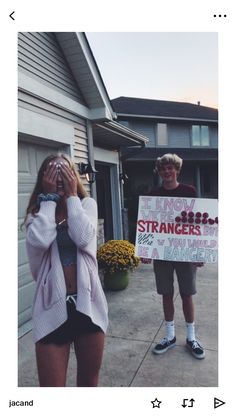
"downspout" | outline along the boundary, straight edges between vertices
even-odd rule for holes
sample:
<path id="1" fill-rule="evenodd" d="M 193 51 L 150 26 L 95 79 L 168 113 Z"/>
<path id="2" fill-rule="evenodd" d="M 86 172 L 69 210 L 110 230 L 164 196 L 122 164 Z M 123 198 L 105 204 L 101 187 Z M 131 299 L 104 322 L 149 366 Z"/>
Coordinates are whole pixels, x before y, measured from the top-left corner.
<path id="1" fill-rule="evenodd" d="M 123 239 L 125 240 L 129 240 L 129 232 L 128 215 L 128 211 L 126 207 L 125 209 L 124 202 L 124 188 L 121 176 L 120 176 L 123 172 L 122 157 L 121 147 L 120 146 L 119 152 L 119 179 L 120 193 L 121 207 L 122 223 L 122 227 Z"/>
<path id="2" fill-rule="evenodd" d="M 94 157 L 93 140 L 93 136 L 92 125 L 91 121 L 87 119 L 86 125 L 87 131 L 88 149 L 88 159 L 91 163 L 94 168 Z M 97 200 L 96 187 L 96 182 L 95 182 L 90 185 L 91 198 L 92 197 L 96 200 Z"/>
<path id="3" fill-rule="evenodd" d="M 121 205 L 121 207 L 122 211 L 124 207 L 124 192 L 123 183 L 120 175 L 123 173 L 122 158 L 122 154 L 120 148 L 119 150 L 119 179 L 120 189 Z"/>

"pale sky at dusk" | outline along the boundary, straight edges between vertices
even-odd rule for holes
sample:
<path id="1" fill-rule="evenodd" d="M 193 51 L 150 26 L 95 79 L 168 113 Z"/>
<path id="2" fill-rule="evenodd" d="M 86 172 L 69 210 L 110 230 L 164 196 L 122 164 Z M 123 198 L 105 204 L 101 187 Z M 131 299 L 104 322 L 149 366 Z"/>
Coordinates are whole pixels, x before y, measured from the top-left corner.
<path id="1" fill-rule="evenodd" d="M 120 96 L 125 96 L 196 103 L 200 101 L 203 106 L 218 107 L 218 37 L 216 32 L 85 32 L 108 92 L 110 99 Z"/>

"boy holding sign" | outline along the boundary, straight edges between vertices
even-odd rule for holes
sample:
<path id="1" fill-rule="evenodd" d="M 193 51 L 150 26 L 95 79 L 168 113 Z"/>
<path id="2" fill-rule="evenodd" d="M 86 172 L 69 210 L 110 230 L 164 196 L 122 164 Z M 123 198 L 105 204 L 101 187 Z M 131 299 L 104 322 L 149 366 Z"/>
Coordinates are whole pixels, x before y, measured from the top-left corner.
<path id="1" fill-rule="evenodd" d="M 176 342 L 174 320 L 174 304 L 173 300 L 174 290 L 173 286 L 174 278 L 174 271 L 176 272 L 182 303 L 183 311 L 186 323 L 186 344 L 194 357 L 202 360 L 205 356 L 205 352 L 203 348 L 196 339 L 195 335 L 194 312 L 194 306 L 192 297 L 196 292 L 196 266 L 202 266 L 202 263 L 180 262 L 161 260 L 154 260 L 154 269 L 156 280 L 157 292 L 162 295 L 163 301 L 163 307 L 165 319 L 165 326 L 166 336 L 153 348 L 153 353 L 157 354 L 161 354 L 174 347 Z M 156 169 L 163 181 L 162 186 L 152 191 L 149 195 L 155 196 L 188 197 L 196 197 L 196 191 L 193 186 L 182 184 L 177 181 L 182 165 L 182 159 L 175 154 L 166 154 L 156 160 Z"/>

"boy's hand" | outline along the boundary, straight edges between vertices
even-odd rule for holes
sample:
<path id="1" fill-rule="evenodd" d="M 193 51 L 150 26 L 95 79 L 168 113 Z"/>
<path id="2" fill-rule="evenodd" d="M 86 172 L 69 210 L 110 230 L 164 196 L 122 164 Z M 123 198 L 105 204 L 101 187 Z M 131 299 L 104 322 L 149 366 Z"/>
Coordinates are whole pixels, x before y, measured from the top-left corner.
<path id="1" fill-rule="evenodd" d="M 194 262 L 193 265 L 197 267 L 203 267 L 204 266 L 204 262 Z"/>

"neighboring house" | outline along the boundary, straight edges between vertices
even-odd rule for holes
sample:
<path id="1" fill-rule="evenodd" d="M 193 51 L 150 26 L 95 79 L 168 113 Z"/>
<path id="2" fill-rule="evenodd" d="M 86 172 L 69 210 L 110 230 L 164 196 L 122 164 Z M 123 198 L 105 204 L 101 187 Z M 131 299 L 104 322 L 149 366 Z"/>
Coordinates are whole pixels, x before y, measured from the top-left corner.
<path id="1" fill-rule="evenodd" d="M 137 214 L 137 204 L 138 196 L 149 191 L 153 186 L 161 183 L 158 175 L 153 173 L 156 158 L 166 153 L 175 153 L 184 159 L 184 162 L 179 181 L 195 185 L 199 197 L 208 198 L 217 198 L 218 194 L 218 113 L 217 109 L 189 103 L 145 99 L 125 97 L 120 97 L 110 101 L 117 115 L 119 123 L 148 137 L 149 141 L 148 146 L 144 149 L 134 154 L 134 150 L 124 150 L 122 154 L 123 168 L 128 177 L 124 190 L 125 198 L 125 206 L 129 209 L 130 233 L 130 239 L 134 241 L 135 221 Z"/>
<path id="2" fill-rule="evenodd" d="M 76 163 L 82 162 L 86 163 L 91 162 L 99 170 L 97 183 L 90 185 L 83 176 L 84 186 L 98 202 L 99 217 L 104 219 L 105 233 L 105 238 L 123 238 L 122 217 L 123 203 L 122 199 L 123 193 L 120 180 L 121 167 L 120 156 L 120 146 L 143 146 L 147 139 L 141 134 L 136 133 L 114 121 L 116 117 L 98 68 L 84 33 L 69 32 L 65 33 L 45 33 L 27 32 L 18 34 L 18 65 L 19 113 L 18 122 L 19 138 L 18 153 L 19 161 L 18 165 L 19 225 L 22 223 L 29 198 L 36 180 L 38 170 L 43 159 L 52 152 L 61 151 L 70 155 Z M 19 316 L 20 336 L 29 330 L 31 326 L 31 307 L 34 290 L 34 282 L 31 276 L 26 252 L 24 232 L 19 229 L 19 250 L 18 254 L 19 272 Z"/>

